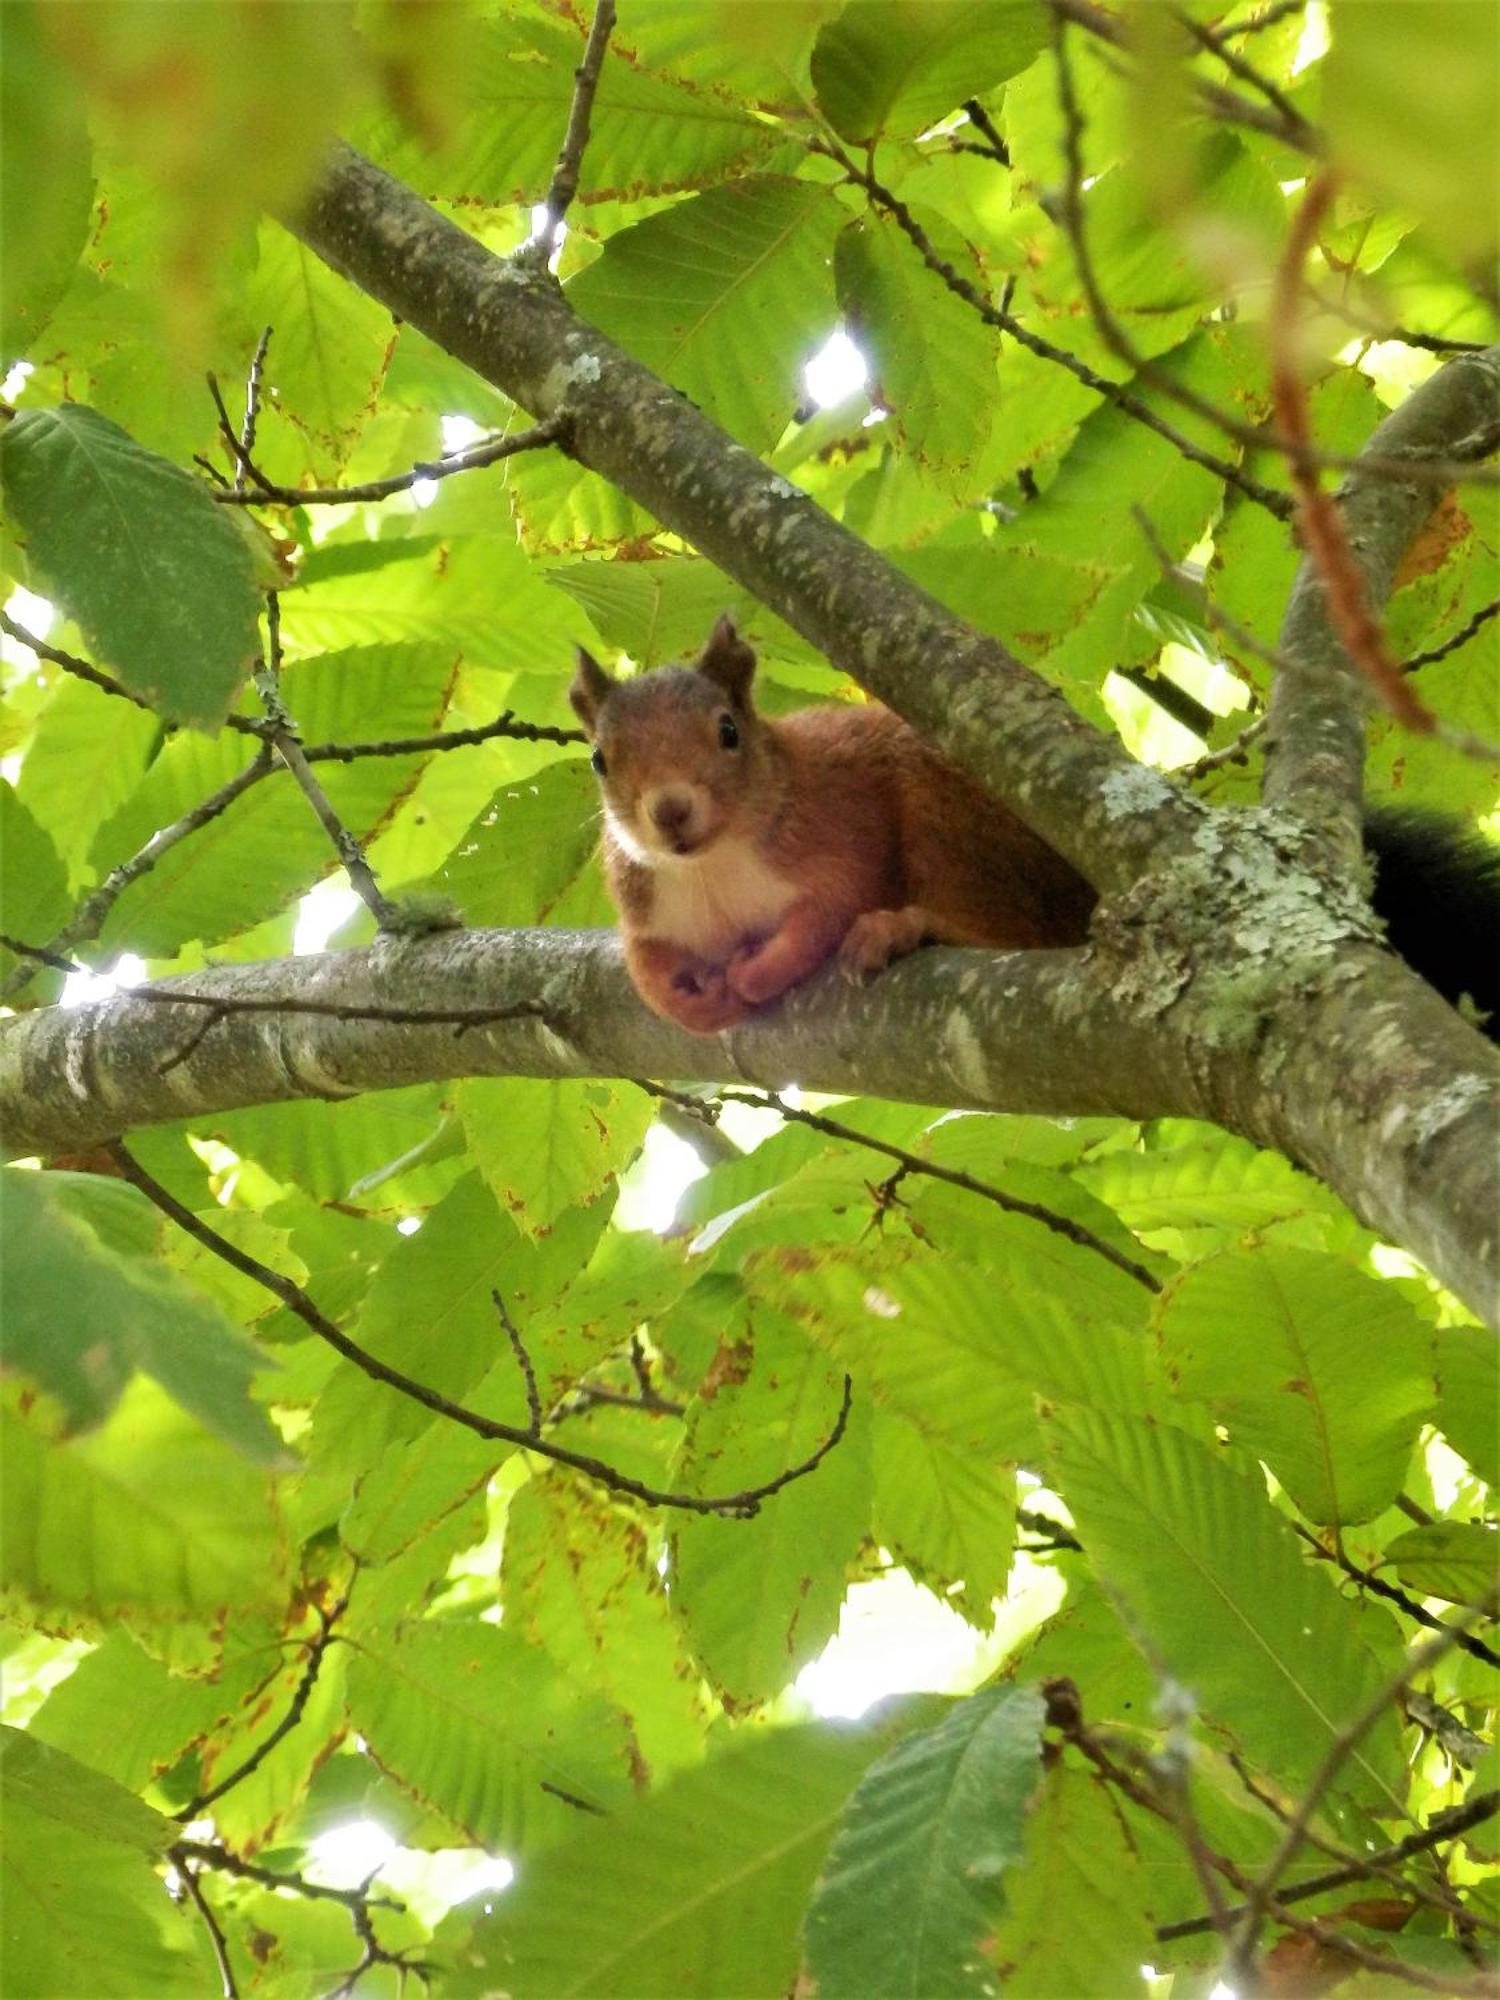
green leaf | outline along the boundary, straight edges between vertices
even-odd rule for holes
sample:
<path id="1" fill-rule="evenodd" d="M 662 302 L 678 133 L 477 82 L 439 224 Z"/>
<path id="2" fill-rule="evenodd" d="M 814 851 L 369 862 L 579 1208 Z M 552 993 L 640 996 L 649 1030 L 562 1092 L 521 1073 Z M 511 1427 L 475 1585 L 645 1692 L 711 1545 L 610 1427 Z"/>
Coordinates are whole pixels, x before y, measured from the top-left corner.
<path id="1" fill-rule="evenodd" d="M 569 1206 L 591 1200 L 613 1182 L 638 1149 L 655 1111 L 650 1099 L 628 1085 L 621 1089 L 593 1082 L 508 1078 L 468 1080 L 458 1086 L 454 1101 L 464 1123 L 472 1155 L 493 1192 L 529 1234 L 544 1230 Z"/>
<path id="2" fill-rule="evenodd" d="M 535 1858 L 492 1916 L 480 1921 L 454 1958 L 449 1976 L 453 2000 L 475 2000 L 499 1986 L 519 2000 L 559 2000 L 565 1995 L 614 2000 L 625 1994 L 721 1994 L 776 2000 L 795 1979 L 799 1961 L 796 1923 L 849 1790 L 889 1738 L 875 1731 L 816 1727 L 761 1731 L 607 1819 L 577 1824 L 569 1842 Z"/>
<path id="3" fill-rule="evenodd" d="M 1145 1650 L 1198 1700 L 1208 1721 L 1240 1745 L 1253 1763 L 1293 1790 L 1307 1783 L 1341 1730 L 1363 1712 L 1394 1673 L 1394 1635 L 1386 1625 L 1382 1657 L 1373 1652 L 1334 1587 L 1302 1559 L 1291 1531 L 1277 1515 L 1259 1482 L 1246 1479 L 1195 1439 L 1162 1425 L 1075 1409 L 1061 1411 L 1049 1421 L 1059 1485 L 1096 1573 L 1119 1599 Z M 1387 1715 L 1350 1754 L 1336 1786 L 1389 1809 L 1405 1796 L 1395 1719 Z"/>
<path id="4" fill-rule="evenodd" d="M 1186 1395 L 1205 1400 L 1236 1443 L 1263 1459 L 1298 1507 L 1315 1522 L 1339 1525 L 1368 1520 L 1392 1504 L 1402 1489 L 1413 1446 L 1433 1403 L 1429 1330 L 1398 1291 L 1332 1257 L 1265 1246 L 1255 1251 L 1229 1252 L 1195 1267 L 1169 1286 L 1157 1304 L 1156 1321 L 1165 1368 Z"/>
<path id="5" fill-rule="evenodd" d="M 1459 1604 L 1479 1603 L 1495 1586 L 1500 1567 L 1500 1534 L 1481 1522 L 1442 1521 L 1417 1527 L 1397 1537 L 1385 1549 L 1385 1561 L 1393 1564 L 1402 1583 L 1419 1595 L 1440 1597 Z"/>
<path id="6" fill-rule="evenodd" d="M 1436 1342 L 1439 1401 L 1436 1420 L 1447 1439 L 1489 1485 L 1500 1485 L 1500 1446 L 1493 1414 L 1500 1408 L 1500 1349 L 1492 1335 L 1477 1327 L 1455 1326 L 1438 1331 Z"/>
<path id="7" fill-rule="evenodd" d="M 251 545 L 227 508 L 214 504 L 205 485 L 137 444 L 112 421 L 79 404 L 23 411 L 0 433 L 0 473 L 9 510 L 41 588 L 77 622 L 100 659 L 170 721 L 212 726 L 220 723 L 257 650 L 259 603 Z"/>
<path id="8" fill-rule="evenodd" d="M 608 644 L 628 653 L 644 669 L 683 659 L 699 651 L 717 616 L 728 610 L 743 633 L 754 643 L 757 624 L 765 624 L 767 615 L 752 597 L 713 564 L 689 555 L 667 555 L 649 561 L 609 562 L 588 561 L 551 568 L 543 573 L 548 584 L 567 593 L 583 606 L 595 628 Z"/>
<path id="9" fill-rule="evenodd" d="M 750 1521 L 699 1516 L 682 1519 L 672 1541 L 673 1603 L 701 1666 L 736 1705 L 765 1700 L 779 1692 L 834 1633 L 843 1599 L 845 1570 L 858 1550 L 870 1514 L 868 1435 L 857 1404 L 846 1436 L 812 1475 L 775 1494 Z M 796 1327 L 761 1307 L 727 1337 L 713 1371 L 714 1389 L 694 1406 L 678 1486 L 682 1491 L 726 1496 L 763 1483 L 810 1455 L 829 1436 L 839 1405 L 839 1374 Z"/>
<path id="10" fill-rule="evenodd" d="M 422 1168 L 421 1162 L 439 1157 L 447 1130 L 440 1088 L 424 1085 L 338 1102 L 297 1101 L 222 1114 L 209 1122 L 208 1133 L 280 1180 L 291 1182 L 311 1196 L 328 1201 L 352 1201 L 364 1190 L 379 1187 L 399 1213 L 404 1197 L 416 1204 L 447 1191 L 463 1162 Z M 204 1130 L 195 1120 L 195 1137 Z"/>
<path id="11" fill-rule="evenodd" d="M 1111 2000 L 1136 1990 L 1141 1966 L 1152 1959 L 1156 1939 L 1148 1908 L 1148 1877 L 1115 1801 L 1096 1774 L 1059 1760 L 1048 1769 L 1027 1821 L 1024 1858 L 1006 1874 L 1008 1908 L 998 1928 L 994 1949 L 1006 1995 L 1050 2000 L 1064 1994 L 1071 2000 Z"/>
<path id="12" fill-rule="evenodd" d="M 97 1425 L 112 1410 L 136 1368 L 156 1378 L 176 1403 L 246 1456 L 269 1464 L 286 1458 L 279 1436 L 249 1395 L 250 1380 L 266 1359 L 219 1308 L 157 1262 L 155 1215 L 134 1189 L 109 1185 L 106 1197 L 145 1225 L 144 1256 L 121 1256 L 68 1201 L 82 1191 L 95 1204 L 104 1191 L 90 1187 L 91 1176 L 7 1170 L 0 1177 L 0 1231 L 6 1270 L 6 1363 L 58 1398 L 73 1429 Z"/>
<path id="13" fill-rule="evenodd" d="M 487 23 L 478 35 L 470 73 L 459 81 L 471 110 L 457 138 L 435 162 L 417 161 L 397 147 L 398 160 L 421 190 L 503 203 L 538 202 L 548 188 L 573 96 L 574 74 L 583 52 L 582 30 L 576 23 L 528 12 Z M 581 168 L 580 193 L 586 201 L 608 195 L 626 198 L 693 187 L 722 176 L 776 144 L 778 135 L 726 91 L 705 91 L 647 73 L 611 46 L 602 65 Z"/>
<path id="14" fill-rule="evenodd" d="M 0 1816 L 0 1891 L 4 1907 L 3 1950 L 7 1990 L 41 2000 L 76 2000 L 81 1993 L 110 2000 L 136 2000 L 146 1992 L 169 2000 L 203 1993 L 206 1967 L 197 1955 L 201 1942 L 174 1911 L 150 1863 L 176 1830 L 112 1781 L 8 1728 L 0 1742 L 6 1808 Z"/>
<path id="15" fill-rule="evenodd" d="M 188 1620 L 213 1624 L 229 1610 L 276 1610 L 283 1596 L 285 1557 L 264 1476 L 177 1409 L 155 1385 L 138 1377 L 103 1428 L 65 1443 L 53 1443 L 32 1423 L 6 1412 L 0 1474 L 7 1525 L 3 1576 L 7 1599 L 74 1629 L 125 1620 L 141 1631 Z"/>
<path id="16" fill-rule="evenodd" d="M 233 1629 L 213 1678 L 175 1675 L 123 1633 L 108 1635 L 49 1696 L 30 1727 L 35 1738 L 84 1761 L 134 1793 L 171 1768 L 191 1744 L 220 1725 L 235 1707 L 263 1685 L 286 1657 L 272 1628 L 253 1622 Z"/>
<path id="17" fill-rule="evenodd" d="M 508 1348 L 491 1292 L 497 1289 L 524 1322 L 536 1255 L 476 1172 L 469 1172 L 429 1214 L 418 1232 L 399 1241 L 376 1272 L 352 1333 L 366 1353 L 452 1399 L 460 1399 Z M 320 1465 L 353 1469 L 377 1462 L 390 1445 L 413 1439 L 432 1419 L 429 1411 L 342 1361 L 317 1409 L 314 1449 Z M 523 1384 L 516 1370 L 514 1422 L 526 1422 Z"/>
<path id="18" fill-rule="evenodd" d="M 625 1734 L 600 1698 L 584 1696 L 566 1674 L 516 1634 L 484 1623 L 447 1621 L 412 1625 L 394 1640 L 363 1640 L 349 1668 L 350 1718 L 378 1763 L 409 1792 L 492 1850 L 528 1854 L 557 1841 L 583 1810 L 618 1807 L 626 1792 Z"/>
<path id="19" fill-rule="evenodd" d="M 646 1532 L 596 1489 L 557 1473 L 530 1480 L 513 1501 L 506 1517 L 503 1601 L 505 1621 L 544 1649 L 577 1686 L 603 1697 L 627 1722 L 640 1786 L 701 1757 L 705 1716 Z"/>
<path id="20" fill-rule="evenodd" d="M 0 783 L 0 917 L 7 933 L 28 944 L 45 945 L 69 915 L 66 874 L 53 843 L 10 783 Z M 0 959 L 8 971 L 20 962 L 11 952 L 0 950 Z"/>
<path id="21" fill-rule="evenodd" d="M 1477 266 L 1493 258 L 1496 242 L 1494 203 L 1472 199 L 1472 190 L 1454 170 L 1455 161 L 1487 158 L 1500 122 L 1500 45 L 1493 13 L 1458 0 L 1341 0 L 1332 11 L 1331 48 L 1326 62 L 1324 109 L 1336 156 L 1364 182 L 1424 218 L 1451 252 Z"/>
<path id="22" fill-rule="evenodd" d="M 874 1471 L 874 1535 L 920 1580 L 928 1583 L 982 1630 L 993 1625 L 993 1600 L 1003 1595 L 1015 1545 L 1015 1492 L 1013 1472 L 975 1452 L 959 1449 L 900 1414 L 877 1405 L 872 1414 L 871 1454 Z"/>
<path id="23" fill-rule="evenodd" d="M 26 1805 L 46 1818 L 104 1840 L 118 1842 L 155 1855 L 176 1837 L 171 1823 L 111 1779 L 23 1732 L 6 1727 L 0 1730 L 0 1769 L 7 1806 Z"/>
<path id="24" fill-rule="evenodd" d="M 839 135 L 853 141 L 922 133 L 969 97 L 980 96 L 1029 65 L 1047 42 L 1046 16 L 1035 0 L 925 0 L 917 7 L 898 0 L 849 0 L 840 15 L 821 31 L 812 53 L 811 70 L 819 104 Z"/>
<path id="25" fill-rule="evenodd" d="M 800 367 L 834 320 L 830 259 L 843 212 L 830 190 L 811 182 L 763 176 L 716 188 L 612 236 L 600 258 L 567 289 L 576 310 L 678 389 L 747 447 L 761 451 L 778 438 L 801 395 Z"/>
<path id="26" fill-rule="evenodd" d="M 471 925 L 504 927 L 558 921 L 554 913 L 566 900 L 574 917 L 578 896 L 591 897 L 596 921 L 606 920 L 609 908 L 601 882 L 591 866 L 598 844 L 598 788 L 583 758 L 566 758 L 519 782 L 503 785 L 470 828 L 430 885 L 455 900 Z"/>
<path id="27" fill-rule="evenodd" d="M 908 1737 L 868 1770 L 850 1801 L 824 1864 L 807 1913 L 805 1935 L 809 1968 L 827 2000 L 928 2000 L 928 1996 L 990 1995 L 996 1984 L 982 1957 L 982 1942 L 1001 1906 L 1003 1878 L 1021 1853 L 1025 1805 L 1039 1778 L 1044 1705 L 1035 1690 L 1004 1686 L 957 1703 L 940 1725 Z"/>
<path id="28" fill-rule="evenodd" d="M 976 463 L 988 441 L 991 413 L 997 397 L 998 335 L 925 266 L 896 224 L 873 214 L 840 234 L 835 255 L 839 301 L 851 331 L 866 353 L 871 367 L 871 400 L 885 407 L 904 451 L 956 493 L 967 492 Z M 983 282 L 970 250 L 940 217 L 916 209 L 915 216 L 942 257 L 977 284 Z"/>
<path id="29" fill-rule="evenodd" d="M 142 779 L 161 726 L 155 715 L 129 706 L 84 682 L 63 677 L 43 713 L 23 764 L 16 793 L 53 842 L 69 873 L 71 890 L 79 890 L 88 878 L 87 859 L 97 831 L 125 802 Z"/>
<path id="30" fill-rule="evenodd" d="M 36 4 L 9 4 L 5 15 L 5 60 L 0 72 L 0 349 L 6 364 L 29 351 L 70 282 L 87 236 L 93 195 L 90 142 L 77 86 L 48 47 Z"/>

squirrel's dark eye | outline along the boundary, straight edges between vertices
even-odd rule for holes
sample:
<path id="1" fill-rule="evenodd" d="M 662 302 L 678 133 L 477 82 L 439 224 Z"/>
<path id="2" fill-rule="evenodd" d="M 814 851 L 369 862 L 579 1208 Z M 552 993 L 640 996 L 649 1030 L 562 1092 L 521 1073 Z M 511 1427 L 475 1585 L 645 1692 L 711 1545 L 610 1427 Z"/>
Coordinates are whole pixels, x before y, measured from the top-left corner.
<path id="1" fill-rule="evenodd" d="M 592 752 L 590 762 L 595 773 L 602 778 L 606 772 L 606 762 L 602 752 L 596 747 Z"/>
<path id="2" fill-rule="evenodd" d="M 732 750 L 739 747 L 740 736 L 737 724 L 731 715 L 724 713 L 719 717 L 719 740 L 722 748 Z"/>

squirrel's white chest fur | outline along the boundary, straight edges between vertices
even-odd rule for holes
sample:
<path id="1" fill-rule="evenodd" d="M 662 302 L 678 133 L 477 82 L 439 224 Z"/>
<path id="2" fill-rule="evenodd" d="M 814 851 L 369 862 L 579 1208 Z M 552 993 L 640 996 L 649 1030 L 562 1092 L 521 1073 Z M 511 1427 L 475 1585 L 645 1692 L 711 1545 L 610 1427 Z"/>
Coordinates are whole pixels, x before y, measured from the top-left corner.
<path id="1" fill-rule="evenodd" d="M 701 855 L 651 858 L 650 875 L 652 897 L 648 933 L 680 945 L 711 960 L 723 960 L 750 934 L 764 936 L 775 930 L 800 892 L 794 882 L 766 863 L 750 842 L 721 839 Z"/>

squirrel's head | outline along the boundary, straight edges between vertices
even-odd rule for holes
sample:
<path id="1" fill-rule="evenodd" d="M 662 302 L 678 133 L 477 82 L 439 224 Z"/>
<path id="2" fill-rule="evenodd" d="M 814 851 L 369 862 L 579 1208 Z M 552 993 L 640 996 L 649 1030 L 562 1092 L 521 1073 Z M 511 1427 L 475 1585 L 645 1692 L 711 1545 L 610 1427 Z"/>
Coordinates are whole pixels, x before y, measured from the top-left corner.
<path id="1" fill-rule="evenodd" d="M 569 698 L 593 744 L 592 765 L 599 776 L 612 833 L 631 856 L 651 863 L 699 855 L 728 831 L 748 831 L 757 802 L 764 802 L 770 749 L 766 726 L 756 717 L 750 696 L 756 657 L 726 614 L 719 620 L 695 666 L 663 669 L 617 682 L 581 647 Z"/>

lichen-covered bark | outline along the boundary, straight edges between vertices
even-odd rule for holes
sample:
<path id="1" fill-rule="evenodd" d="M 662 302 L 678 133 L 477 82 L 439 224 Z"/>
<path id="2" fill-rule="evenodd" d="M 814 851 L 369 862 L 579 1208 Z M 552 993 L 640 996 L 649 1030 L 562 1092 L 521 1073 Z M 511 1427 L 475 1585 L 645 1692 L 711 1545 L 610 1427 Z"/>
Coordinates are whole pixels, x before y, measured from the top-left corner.
<path id="1" fill-rule="evenodd" d="M 229 1013 L 193 1044 L 209 1010 L 124 996 L 72 1009 L 46 1008 L 0 1024 L 0 1131 L 9 1150 L 47 1154 L 84 1147 L 124 1129 L 258 1103 L 344 1095 L 466 1075 L 643 1076 L 867 1093 L 958 1107 L 1139 1116 L 1193 1109 L 1171 1050 L 1153 1026 L 1140 1027 L 1087 972 L 1083 953 L 923 951 L 859 991 L 830 972 L 750 1024 L 714 1038 L 695 1037 L 646 1012 L 632 992 L 613 933 L 527 930 L 454 932 L 357 951 L 215 968 L 158 984 L 231 1001 L 511 1016 L 467 1027 L 263 1011 Z"/>

